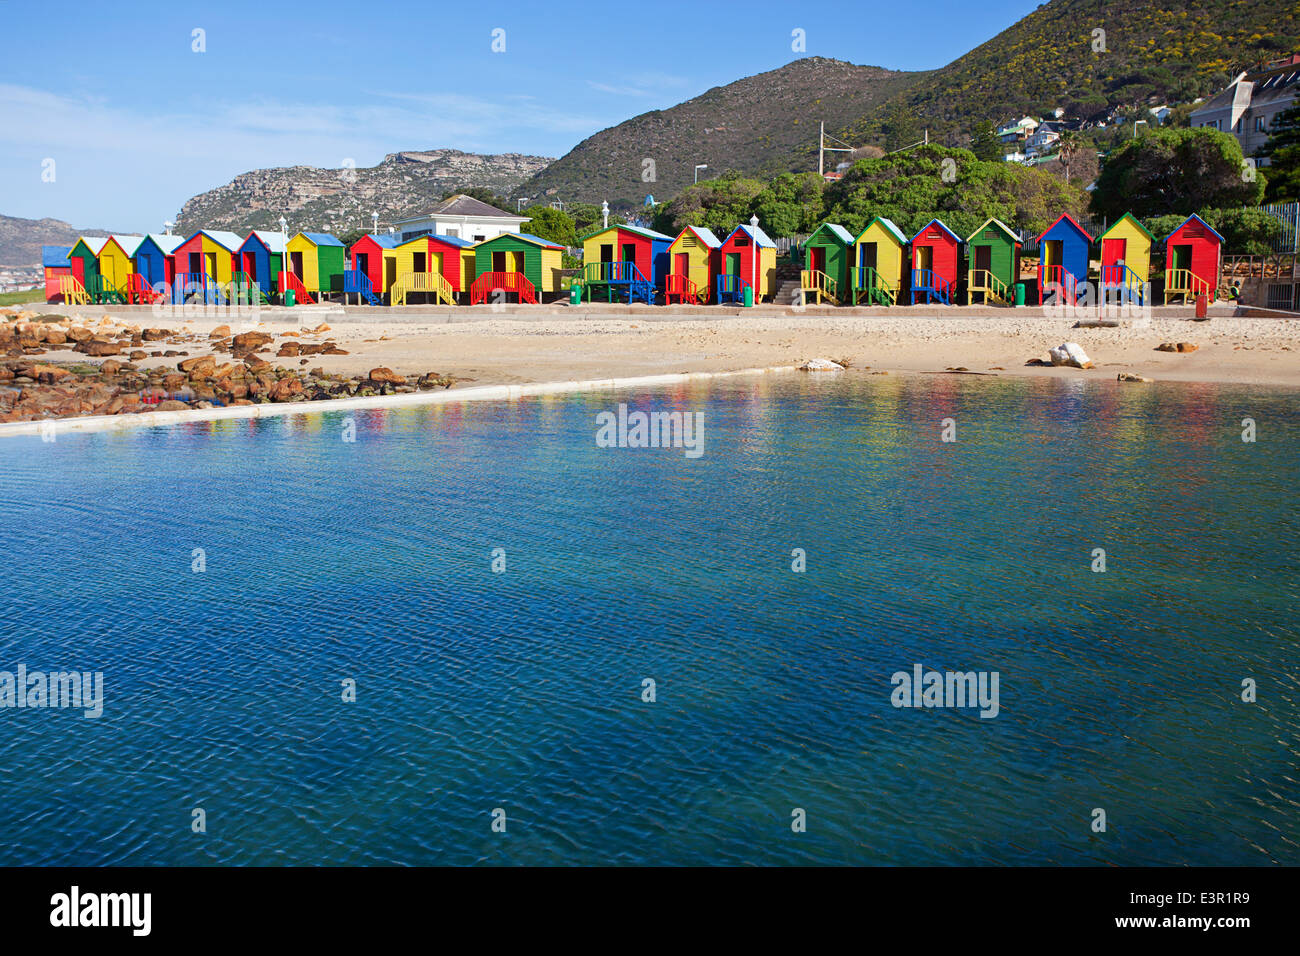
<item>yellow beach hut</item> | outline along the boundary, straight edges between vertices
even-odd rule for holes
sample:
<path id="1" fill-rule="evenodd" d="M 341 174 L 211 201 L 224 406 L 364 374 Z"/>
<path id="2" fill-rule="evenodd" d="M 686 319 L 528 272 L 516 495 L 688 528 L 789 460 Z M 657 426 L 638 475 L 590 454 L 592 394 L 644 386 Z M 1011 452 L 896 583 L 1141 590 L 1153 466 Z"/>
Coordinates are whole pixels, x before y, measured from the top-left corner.
<path id="1" fill-rule="evenodd" d="M 864 300 L 871 304 L 896 305 L 903 286 L 908 239 L 889 218 L 877 216 L 854 239 L 851 247 L 850 282 L 853 303 L 857 304 Z"/>
<path id="2" fill-rule="evenodd" d="M 136 271 L 133 258 L 144 237 L 140 236 L 112 234 L 101 249 L 97 258 L 97 267 L 105 289 L 111 289 L 123 294 L 128 290 L 129 277 Z"/>
<path id="3" fill-rule="evenodd" d="M 1150 262 L 1154 236 L 1130 213 L 1126 213 L 1101 235 L 1101 291 L 1104 302 L 1113 299 L 1142 302 L 1150 275 Z"/>
<path id="4" fill-rule="evenodd" d="M 668 251 L 668 270 L 665 286 L 665 301 L 670 304 L 675 296 L 681 303 L 697 304 L 708 301 L 712 276 L 717 269 L 717 255 L 722 243 L 709 228 L 688 225 L 684 227 L 670 245 Z"/>

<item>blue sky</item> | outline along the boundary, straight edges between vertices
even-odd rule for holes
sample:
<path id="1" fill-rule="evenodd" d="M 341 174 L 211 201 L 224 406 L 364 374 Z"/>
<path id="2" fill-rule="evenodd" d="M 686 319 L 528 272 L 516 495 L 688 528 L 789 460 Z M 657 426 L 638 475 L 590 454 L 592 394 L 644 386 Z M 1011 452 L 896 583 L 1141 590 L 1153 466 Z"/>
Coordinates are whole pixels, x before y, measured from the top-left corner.
<path id="1" fill-rule="evenodd" d="M 744 76 L 772 69 L 805 54 L 901 69 L 941 67 L 1037 7 L 1031 0 L 932 0 L 921 31 L 911 4 L 823 0 L 813 8 L 789 2 L 520 3 L 342 2 L 101 3 L 0 0 L 0 36 L 7 38 L 0 61 L 0 213 L 29 218 L 52 216 L 82 227 L 156 232 L 190 196 L 227 182 L 242 171 L 271 166 L 369 167 L 393 151 L 447 147 L 474 152 L 516 152 L 559 156 L 589 135 L 639 113 L 667 107 Z M 791 50 L 794 29 L 806 31 L 806 54 Z M 493 30 L 504 29 L 505 52 L 492 52 Z M 194 52 L 193 30 L 203 29 L 205 52 Z M 52 159 L 53 183 L 42 179 Z"/>

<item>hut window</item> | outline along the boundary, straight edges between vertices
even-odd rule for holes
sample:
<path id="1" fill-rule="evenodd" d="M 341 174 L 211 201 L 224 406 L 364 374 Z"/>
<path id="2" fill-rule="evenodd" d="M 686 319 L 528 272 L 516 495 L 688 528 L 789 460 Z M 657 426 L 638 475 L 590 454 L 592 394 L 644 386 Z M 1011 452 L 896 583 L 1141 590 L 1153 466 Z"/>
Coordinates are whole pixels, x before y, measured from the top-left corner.
<path id="1" fill-rule="evenodd" d="M 738 237 L 735 241 L 734 245 L 738 247 L 747 247 L 750 245 L 748 238 Z"/>

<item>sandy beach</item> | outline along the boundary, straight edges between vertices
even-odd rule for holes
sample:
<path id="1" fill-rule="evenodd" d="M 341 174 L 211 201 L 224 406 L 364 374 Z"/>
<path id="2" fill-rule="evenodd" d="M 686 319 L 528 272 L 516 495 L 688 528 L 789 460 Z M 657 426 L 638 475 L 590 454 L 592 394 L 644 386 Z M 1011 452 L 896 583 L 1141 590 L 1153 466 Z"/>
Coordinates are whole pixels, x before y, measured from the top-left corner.
<path id="1" fill-rule="evenodd" d="M 1300 386 L 1300 323 L 1288 319 L 1235 317 L 1231 306 L 1218 305 L 1207 322 L 1193 322 L 1188 307 L 1159 308 L 1148 322 L 1126 320 L 1120 327 L 1076 328 L 1074 319 L 1048 316 L 1036 309 L 937 312 L 920 308 L 889 310 L 808 310 L 802 314 L 768 307 L 747 313 L 671 310 L 660 307 L 622 314 L 591 306 L 490 314 L 486 308 L 461 309 L 450 322 L 447 310 L 418 310 L 264 309 L 255 326 L 225 317 L 182 319 L 153 316 L 148 309 L 104 309 L 119 323 L 144 328 L 161 325 L 195 337 L 186 347 L 190 355 L 206 354 L 208 332 L 223 324 L 237 331 L 254 327 L 275 337 L 275 345 L 264 357 L 278 364 L 319 368 L 331 373 L 361 376 L 379 365 L 403 374 L 443 373 L 465 384 L 515 384 L 796 365 L 815 357 L 850 360 L 854 368 L 897 373 L 932 373 L 958 369 L 1003 375 L 1112 378 L 1121 370 L 1157 380 Z M 1078 342 L 1097 366 L 1093 370 L 1027 366 L 1030 359 L 1046 359 L 1048 349 L 1067 341 Z M 275 357 L 276 347 L 286 341 L 318 342 L 331 338 L 348 356 L 313 355 L 308 363 Z M 1158 352 L 1157 345 L 1170 342 L 1193 343 L 1195 352 Z M 42 361 L 77 361 L 85 358 L 72 352 L 49 351 Z M 154 357 L 139 361 L 140 367 L 174 366 L 176 362 Z M 93 311 L 79 310 L 88 326 L 101 321 Z M 320 327 L 329 326 L 321 335 L 302 334 L 300 326 Z"/>

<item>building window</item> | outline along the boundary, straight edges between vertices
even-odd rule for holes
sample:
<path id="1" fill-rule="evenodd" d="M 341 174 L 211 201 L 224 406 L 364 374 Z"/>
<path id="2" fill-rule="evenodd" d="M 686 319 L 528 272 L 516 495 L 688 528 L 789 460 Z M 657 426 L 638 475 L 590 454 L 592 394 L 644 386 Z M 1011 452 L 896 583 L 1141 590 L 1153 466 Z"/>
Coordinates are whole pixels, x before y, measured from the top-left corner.
<path id="1" fill-rule="evenodd" d="M 1255 124 L 1255 128 L 1256 132 L 1265 132 L 1265 127 L 1264 118 L 1261 116 L 1256 118 Z"/>

